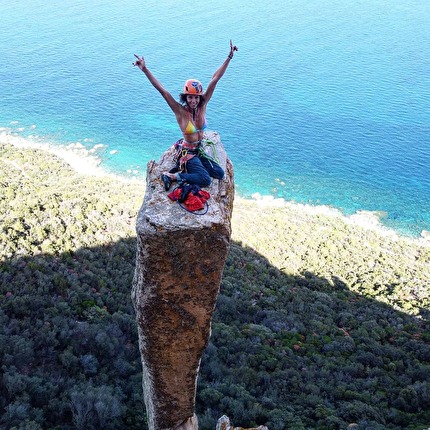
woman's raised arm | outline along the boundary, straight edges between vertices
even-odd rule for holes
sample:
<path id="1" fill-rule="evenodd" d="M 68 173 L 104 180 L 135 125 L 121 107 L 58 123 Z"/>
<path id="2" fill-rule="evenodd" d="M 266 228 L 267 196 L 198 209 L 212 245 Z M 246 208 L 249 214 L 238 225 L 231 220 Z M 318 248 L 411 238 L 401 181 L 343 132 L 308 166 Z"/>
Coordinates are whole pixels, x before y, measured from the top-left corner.
<path id="1" fill-rule="evenodd" d="M 160 82 L 149 70 L 146 66 L 145 60 L 143 56 L 139 57 L 138 55 L 134 54 L 136 61 L 133 62 L 133 66 L 137 66 L 146 76 L 155 89 L 157 89 L 166 101 L 171 109 L 176 115 L 181 106 L 173 97 L 163 86 Z"/>
<path id="2" fill-rule="evenodd" d="M 211 80 L 208 85 L 207 89 L 205 93 L 205 104 L 209 101 L 212 96 L 216 86 L 218 82 L 224 74 L 230 62 L 234 55 L 234 52 L 238 50 L 237 46 L 233 44 L 230 39 L 230 51 L 228 56 L 222 65 L 217 69 L 213 75 Z"/>

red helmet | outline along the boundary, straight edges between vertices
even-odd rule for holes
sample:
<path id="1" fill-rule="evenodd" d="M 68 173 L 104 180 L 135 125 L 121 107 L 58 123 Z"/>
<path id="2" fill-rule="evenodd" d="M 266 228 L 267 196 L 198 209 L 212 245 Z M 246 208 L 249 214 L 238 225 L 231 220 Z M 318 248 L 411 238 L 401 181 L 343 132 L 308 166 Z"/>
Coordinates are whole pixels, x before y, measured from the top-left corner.
<path id="1" fill-rule="evenodd" d="M 195 79 L 188 79 L 185 83 L 183 93 L 187 95 L 187 94 L 192 95 L 203 95 L 203 87 L 200 81 L 199 81 Z"/>

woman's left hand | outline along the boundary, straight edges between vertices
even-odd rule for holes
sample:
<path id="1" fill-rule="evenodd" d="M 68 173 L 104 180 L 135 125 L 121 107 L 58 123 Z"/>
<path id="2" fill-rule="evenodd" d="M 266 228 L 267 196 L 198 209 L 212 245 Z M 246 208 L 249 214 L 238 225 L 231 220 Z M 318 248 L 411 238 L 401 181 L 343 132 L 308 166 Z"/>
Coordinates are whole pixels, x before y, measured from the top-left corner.
<path id="1" fill-rule="evenodd" d="M 133 66 L 137 66 L 143 71 L 146 66 L 145 61 L 143 56 L 139 57 L 138 55 L 134 54 L 134 55 L 137 60 L 131 64 L 133 64 Z"/>

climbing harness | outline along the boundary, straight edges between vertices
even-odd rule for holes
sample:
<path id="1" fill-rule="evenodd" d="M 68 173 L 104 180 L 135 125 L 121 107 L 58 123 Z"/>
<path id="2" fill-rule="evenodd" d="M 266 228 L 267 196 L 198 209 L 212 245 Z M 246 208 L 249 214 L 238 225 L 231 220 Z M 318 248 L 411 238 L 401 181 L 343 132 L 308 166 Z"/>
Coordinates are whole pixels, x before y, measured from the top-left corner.
<path id="1" fill-rule="evenodd" d="M 179 139 L 174 145 L 176 151 L 174 155 L 173 159 L 176 164 L 175 171 L 186 171 L 186 165 L 188 161 L 192 158 L 196 156 L 201 157 L 208 159 L 210 163 L 214 162 L 218 164 L 219 163 L 216 151 L 216 144 L 212 141 L 208 139 L 203 139 L 198 142 L 194 144 L 190 144 L 183 139 Z M 211 147 L 214 155 L 213 157 L 206 152 L 206 148 L 208 148 Z"/>

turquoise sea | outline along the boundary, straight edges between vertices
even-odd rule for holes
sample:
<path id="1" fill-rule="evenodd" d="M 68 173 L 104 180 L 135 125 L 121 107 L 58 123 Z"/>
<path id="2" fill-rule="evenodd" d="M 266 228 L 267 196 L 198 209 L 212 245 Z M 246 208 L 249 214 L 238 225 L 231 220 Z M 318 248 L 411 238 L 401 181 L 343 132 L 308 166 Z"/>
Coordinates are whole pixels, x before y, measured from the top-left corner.
<path id="1" fill-rule="evenodd" d="M 406 234 L 418 236 L 422 230 L 430 230 L 430 4 L 427 0 L 228 0 L 184 2 L 179 0 L 63 0 L 16 0 L 0 2 L 0 126 L 7 132 L 61 146 L 78 142 L 90 149 L 96 147 L 106 169 L 121 175 L 144 178 L 147 161 L 158 158 L 180 135 L 173 116 L 164 101 L 139 70 L 132 66 L 134 52 L 145 57 L 148 67 L 175 97 L 188 77 L 196 77 L 206 86 L 213 73 L 228 55 L 230 38 L 239 48 L 209 105 L 208 118 L 209 128 L 218 132 L 234 165 L 237 192 L 243 196 L 270 195 L 290 201 L 336 207 L 348 215 L 362 210 L 380 212 L 384 225 Z"/>

